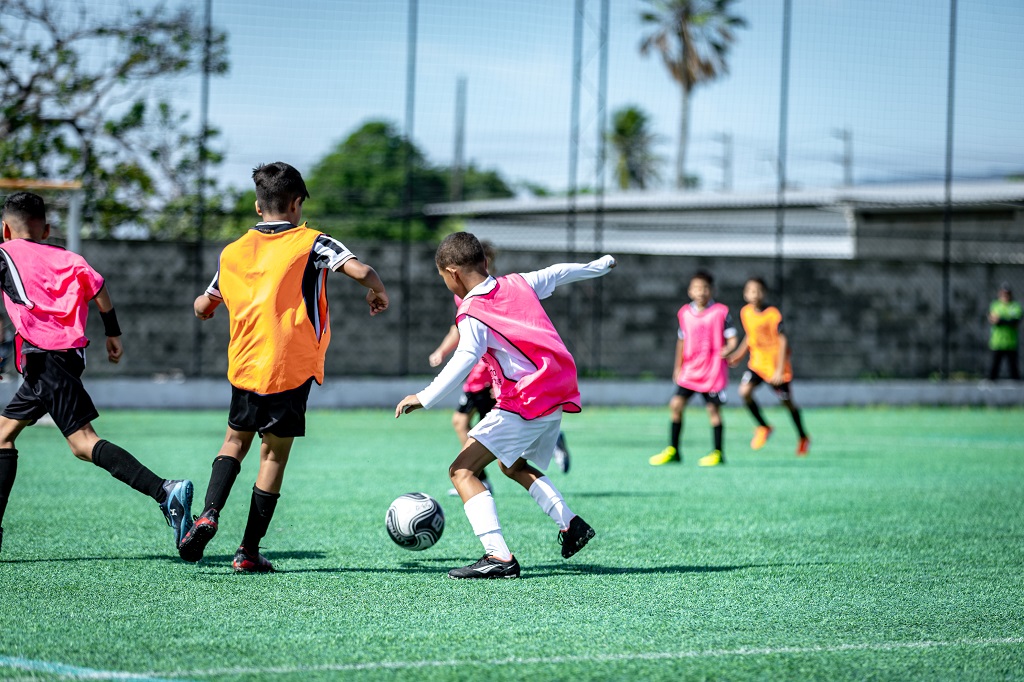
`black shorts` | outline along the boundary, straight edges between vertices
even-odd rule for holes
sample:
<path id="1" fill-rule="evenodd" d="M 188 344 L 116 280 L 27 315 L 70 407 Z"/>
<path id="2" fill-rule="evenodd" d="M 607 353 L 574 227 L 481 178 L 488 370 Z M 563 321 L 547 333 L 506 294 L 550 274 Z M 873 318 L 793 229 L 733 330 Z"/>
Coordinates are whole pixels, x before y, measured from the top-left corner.
<path id="1" fill-rule="evenodd" d="M 262 437 L 266 432 L 281 438 L 300 437 L 305 436 L 305 415 L 308 397 L 313 379 L 311 378 L 301 386 L 278 393 L 263 395 L 248 391 L 232 386 L 232 396 L 229 411 L 228 423 L 231 428 L 241 432 L 257 433 Z"/>
<path id="2" fill-rule="evenodd" d="M 741 384 L 749 384 L 755 389 L 762 384 L 767 384 L 774 390 L 779 399 L 785 401 L 791 399 L 791 387 L 789 382 L 785 382 L 777 386 L 771 384 L 757 373 L 748 369 L 744 374 L 741 380 Z"/>
<path id="3" fill-rule="evenodd" d="M 706 404 L 710 404 L 719 406 L 727 402 L 727 397 L 724 390 L 717 392 L 705 392 L 699 393 L 704 397 Z M 698 392 L 678 385 L 675 395 L 682 397 L 684 400 L 688 400 Z"/>
<path id="4" fill-rule="evenodd" d="M 62 351 L 25 352 L 23 372 L 24 381 L 3 412 L 3 416 L 14 420 L 34 422 L 48 413 L 64 436 L 69 436 L 96 419 L 99 415 L 81 380 L 85 365 L 84 349 Z"/>
<path id="5" fill-rule="evenodd" d="M 496 406 L 496 401 L 493 396 L 491 386 L 479 391 L 467 392 L 461 397 L 457 412 L 464 414 L 471 415 L 475 410 L 481 418 L 491 411 Z"/>

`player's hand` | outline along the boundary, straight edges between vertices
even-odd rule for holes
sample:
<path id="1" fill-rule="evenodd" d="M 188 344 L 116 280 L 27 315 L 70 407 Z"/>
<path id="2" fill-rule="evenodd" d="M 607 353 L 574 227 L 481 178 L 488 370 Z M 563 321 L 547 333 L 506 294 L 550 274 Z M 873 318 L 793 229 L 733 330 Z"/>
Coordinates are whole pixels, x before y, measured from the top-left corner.
<path id="1" fill-rule="evenodd" d="M 195 312 L 196 317 L 202 320 L 208 320 L 214 316 L 214 311 L 208 311 L 210 312 L 202 311 L 197 309 L 193 312 Z"/>
<path id="2" fill-rule="evenodd" d="M 738 365 L 741 361 L 741 357 L 732 355 L 731 354 L 726 357 L 726 359 L 729 367 L 734 367 Z"/>
<path id="3" fill-rule="evenodd" d="M 108 353 L 108 358 L 109 362 L 115 364 L 119 363 L 123 355 L 123 348 L 120 337 L 107 337 L 106 342 L 106 349 Z"/>
<path id="4" fill-rule="evenodd" d="M 389 298 L 386 292 L 382 291 L 377 291 L 370 289 L 367 294 L 366 300 L 369 305 L 371 317 L 386 310 L 389 306 Z"/>
<path id="5" fill-rule="evenodd" d="M 423 407 L 416 395 L 412 394 L 405 397 L 396 407 L 395 414 L 395 419 L 402 415 Z"/>
<path id="6" fill-rule="evenodd" d="M 443 353 L 439 351 L 435 351 L 429 355 L 428 360 L 430 366 L 435 367 L 439 366 L 443 361 L 444 357 Z"/>
<path id="7" fill-rule="evenodd" d="M 784 374 L 780 371 L 776 371 L 768 382 L 773 386 L 781 386 L 784 382 Z"/>

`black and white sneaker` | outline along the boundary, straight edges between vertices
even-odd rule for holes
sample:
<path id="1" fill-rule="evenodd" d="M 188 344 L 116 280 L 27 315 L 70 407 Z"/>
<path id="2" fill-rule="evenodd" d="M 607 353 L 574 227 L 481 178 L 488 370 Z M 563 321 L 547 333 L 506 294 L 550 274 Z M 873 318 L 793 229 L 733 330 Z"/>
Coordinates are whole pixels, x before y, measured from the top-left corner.
<path id="1" fill-rule="evenodd" d="M 479 561 L 468 566 L 453 569 L 448 572 L 448 577 L 454 579 L 483 579 L 520 578 L 520 565 L 514 556 L 507 562 L 485 554 Z"/>
<path id="2" fill-rule="evenodd" d="M 568 529 L 563 531 L 559 531 L 558 540 L 561 545 L 561 553 L 563 558 L 567 559 L 571 557 L 585 546 L 596 534 L 593 528 L 577 515 L 572 518 Z"/>
<path id="3" fill-rule="evenodd" d="M 559 469 L 563 473 L 568 473 L 570 466 L 570 456 L 564 435 L 564 433 L 560 432 L 559 433 L 554 450 L 554 460 Z"/>

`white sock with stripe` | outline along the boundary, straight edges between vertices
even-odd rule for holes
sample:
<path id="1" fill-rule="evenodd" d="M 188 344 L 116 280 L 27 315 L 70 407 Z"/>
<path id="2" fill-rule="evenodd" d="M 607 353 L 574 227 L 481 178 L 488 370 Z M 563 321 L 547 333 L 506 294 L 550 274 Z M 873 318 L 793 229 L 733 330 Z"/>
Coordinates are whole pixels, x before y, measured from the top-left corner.
<path id="1" fill-rule="evenodd" d="M 570 521 L 575 515 L 566 504 L 562 495 L 546 475 L 535 481 L 529 489 L 530 494 L 545 513 L 563 530 L 568 529 Z"/>
<path id="2" fill-rule="evenodd" d="M 486 554 L 497 558 L 503 561 L 510 561 L 512 555 L 503 537 L 497 515 L 495 502 L 490 492 L 486 491 L 474 496 L 464 504 L 464 510 L 474 532 L 483 544 Z"/>

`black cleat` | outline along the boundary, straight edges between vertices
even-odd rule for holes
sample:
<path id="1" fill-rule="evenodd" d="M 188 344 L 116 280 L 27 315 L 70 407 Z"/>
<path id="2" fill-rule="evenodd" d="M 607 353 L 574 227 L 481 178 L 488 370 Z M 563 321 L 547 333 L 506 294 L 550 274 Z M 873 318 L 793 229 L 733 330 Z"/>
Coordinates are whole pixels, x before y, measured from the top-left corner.
<path id="1" fill-rule="evenodd" d="M 240 546 L 233 557 L 232 567 L 236 573 L 267 573 L 275 571 L 273 564 L 258 552 L 258 547 L 254 554 L 250 554 L 246 548 Z"/>
<path id="2" fill-rule="evenodd" d="M 178 547 L 179 555 L 183 560 L 192 563 L 198 562 L 202 559 L 205 547 L 218 531 L 218 512 L 214 509 L 208 509 L 200 516 L 196 518 L 194 523 L 181 542 Z"/>
<path id="3" fill-rule="evenodd" d="M 514 556 L 507 562 L 485 554 L 479 561 L 468 566 L 453 569 L 448 572 L 448 577 L 454 579 L 496 579 L 503 578 L 512 579 L 520 577 L 520 565 Z"/>
<path id="4" fill-rule="evenodd" d="M 567 530 L 559 531 L 558 540 L 561 545 L 561 553 L 563 558 L 567 559 L 571 557 L 584 547 L 596 534 L 593 528 L 578 515 L 573 517 Z"/>

